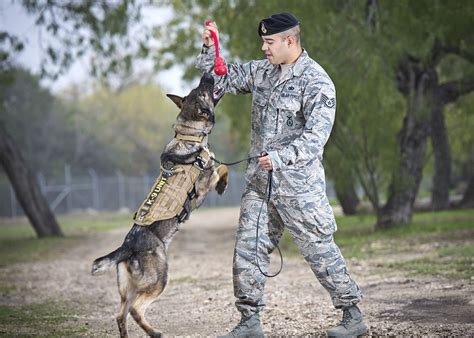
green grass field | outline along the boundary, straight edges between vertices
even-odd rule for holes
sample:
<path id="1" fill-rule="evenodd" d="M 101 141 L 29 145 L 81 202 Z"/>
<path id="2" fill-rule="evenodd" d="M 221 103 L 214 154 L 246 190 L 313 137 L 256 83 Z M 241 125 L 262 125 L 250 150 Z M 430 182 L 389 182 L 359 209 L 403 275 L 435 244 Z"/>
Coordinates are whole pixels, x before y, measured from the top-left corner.
<path id="1" fill-rule="evenodd" d="M 124 215 L 108 213 L 103 213 L 95 215 L 66 215 L 58 217 L 58 221 L 65 234 L 65 238 L 36 238 L 34 230 L 25 218 L 9 220 L 10 219 L 3 219 L 0 224 L 0 266 L 37 259 L 47 259 L 51 257 L 71 246 L 79 244 L 83 236 L 96 232 L 105 231 L 121 227 L 129 227 L 131 220 L 129 214 Z"/>

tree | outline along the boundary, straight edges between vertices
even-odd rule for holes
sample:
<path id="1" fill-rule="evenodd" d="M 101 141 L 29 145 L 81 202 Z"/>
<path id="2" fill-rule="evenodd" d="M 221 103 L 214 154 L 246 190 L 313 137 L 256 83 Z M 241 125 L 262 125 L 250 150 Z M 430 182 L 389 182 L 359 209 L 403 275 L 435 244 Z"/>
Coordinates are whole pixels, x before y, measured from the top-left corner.
<path id="1" fill-rule="evenodd" d="M 474 127 L 474 93 L 463 97 L 454 104 L 450 105 L 446 108 L 446 125 L 448 133 L 448 139 L 451 140 L 450 145 L 452 157 L 452 162 L 453 182 L 457 191 L 463 195 L 459 204 L 455 203 L 454 206 L 459 206 L 465 208 L 474 208 L 474 135 L 472 131 Z"/>
<path id="2" fill-rule="evenodd" d="M 474 78 L 470 77 L 445 80 L 438 67 L 441 61 L 452 53 L 468 60 L 471 59 L 473 38 L 469 19 L 474 11 L 474 6 L 470 1 L 446 2 L 416 1 L 418 2 L 400 1 L 395 3 L 388 3 L 380 7 L 381 26 L 386 28 L 381 34 L 388 38 L 397 36 L 399 42 L 387 47 L 396 59 L 397 87 L 406 99 L 406 112 L 403 125 L 398 135 L 399 151 L 399 164 L 392 177 L 388 199 L 377 222 L 379 229 L 411 222 L 413 206 L 422 176 L 427 139 L 431 135 L 435 152 L 435 168 L 435 191 L 446 196 L 447 188 L 440 185 L 438 175 L 442 177 L 441 181 L 447 181 L 446 174 L 441 174 L 444 169 L 448 175 L 450 171 L 444 167 L 449 164 L 442 111 L 445 105 L 456 101 L 460 96 L 474 90 Z M 439 200 L 435 197 L 435 204 L 446 198 L 441 196 Z"/>
<path id="3" fill-rule="evenodd" d="M 337 111 L 335 128 L 326 148 L 325 158 L 328 174 L 334 180 L 340 202 L 348 212 L 353 212 L 356 203 L 355 186 L 361 186 L 376 211 L 382 207 L 380 193 L 385 190 L 387 177 L 392 170 L 396 149 L 393 137 L 402 118 L 403 103 L 392 80 L 394 72 L 381 54 L 372 53 L 380 47 L 371 26 L 364 18 L 366 9 L 363 2 L 305 1 L 292 2 L 280 1 L 250 3 L 246 1 L 216 1 L 210 4 L 206 1 L 181 2 L 177 1 L 172 3 L 176 14 L 175 19 L 162 28 L 161 36 L 173 36 L 159 52 L 162 67 L 167 67 L 172 60 L 189 65 L 186 76 L 191 77 L 197 73 L 193 68 L 193 61 L 200 48 L 200 33 L 204 20 L 218 17 L 224 55 L 229 62 L 262 58 L 260 39 L 256 32 L 257 20 L 279 11 L 289 11 L 295 14 L 303 24 L 302 40 L 303 46 L 329 73 L 337 88 Z M 250 127 L 250 101 L 245 98 L 224 97 L 222 108 L 230 117 L 234 127 L 243 141 L 242 153 L 248 148 L 248 138 Z M 318 17 L 317 25 L 313 25 L 314 17 Z"/>
<path id="4" fill-rule="evenodd" d="M 127 35 L 130 24 L 139 19 L 140 7 L 132 0 L 124 0 L 119 3 L 112 3 L 108 1 L 83 1 L 79 2 L 39 1 L 23 0 L 22 5 L 29 14 L 35 17 L 35 24 L 40 27 L 44 27 L 54 38 L 47 46 L 47 54 L 43 61 L 41 75 L 55 78 L 70 66 L 74 59 L 81 56 L 91 47 L 99 56 L 93 64 L 93 72 L 105 75 L 122 68 L 131 69 L 131 56 L 126 47 L 130 47 L 130 43 L 124 43 L 124 48 L 117 52 L 117 45 L 127 41 Z M 1 163 L 10 180 L 15 191 L 31 223 L 37 232 L 38 236 L 54 235 L 62 235 L 51 211 L 45 202 L 33 174 L 21 154 L 21 151 L 2 125 L 0 129 Z M 11 68 L 15 55 L 22 50 L 22 44 L 17 37 L 2 31 L 0 37 L 0 85 L 4 87 L 11 83 Z M 140 51 L 146 54 L 146 50 L 138 43 Z"/>
<path id="5" fill-rule="evenodd" d="M 202 23 L 211 17 L 218 18 L 225 55 L 233 55 L 232 59 L 243 60 L 259 58 L 259 41 L 255 32 L 256 19 L 278 11 L 291 11 L 305 24 L 318 19 L 316 25 L 312 25 L 310 35 L 304 29 L 302 37 L 304 47 L 329 71 L 338 88 L 338 112 L 336 118 L 337 127 L 328 145 L 327 156 L 339 159 L 354 174 L 346 175 L 347 170 L 329 170 L 332 179 L 356 178 L 378 215 L 377 229 L 410 222 L 424 167 L 427 141 L 430 136 L 434 144 L 437 168 L 445 167 L 449 159 L 441 114 L 444 106 L 471 91 L 472 78 L 466 64 L 459 66 L 462 76 L 442 70 L 441 66 L 453 53 L 470 64 L 473 46 L 470 19 L 473 15 L 473 4 L 469 1 L 446 2 L 416 1 L 379 2 L 375 0 L 364 2 L 324 1 L 273 2 L 221 1 L 202 1 L 176 1 L 171 3 L 177 15 L 162 31 L 162 35 L 174 37 L 159 52 L 162 67 L 167 66 L 172 60 L 191 65 L 200 44 L 199 37 Z M 446 170 L 436 169 L 434 193 L 446 190 L 438 183 L 446 181 Z M 241 118 L 235 118 L 236 126 L 246 126 Z M 389 189 L 386 202 L 382 199 L 384 189 Z M 188 77 L 196 74 L 189 68 Z"/>

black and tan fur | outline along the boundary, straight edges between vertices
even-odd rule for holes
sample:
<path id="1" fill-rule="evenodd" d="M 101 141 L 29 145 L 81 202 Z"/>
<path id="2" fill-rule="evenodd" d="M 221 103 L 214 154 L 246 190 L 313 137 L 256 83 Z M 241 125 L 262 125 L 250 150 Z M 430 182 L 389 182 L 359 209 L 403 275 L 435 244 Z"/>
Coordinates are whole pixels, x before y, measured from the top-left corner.
<path id="1" fill-rule="evenodd" d="M 98 275 L 116 266 L 118 286 L 121 299 L 121 305 L 117 318 L 117 322 L 121 337 L 127 337 L 127 319 L 129 312 L 141 328 L 149 335 L 153 337 L 161 336 L 160 332 L 150 325 L 144 315 L 147 307 L 161 295 L 167 283 L 167 273 L 168 269 L 167 256 L 168 246 L 179 229 L 178 217 L 166 220 L 157 221 L 148 226 L 141 226 L 134 224 L 120 247 L 107 255 L 95 260 L 92 267 L 92 275 Z M 184 98 L 173 95 L 167 95 L 180 109 L 175 128 L 176 132 L 183 135 L 195 135 L 201 133 L 206 135 L 201 142 L 193 142 L 183 141 L 175 138 L 167 144 L 161 157 L 162 165 L 172 165 L 176 163 L 193 163 L 203 147 L 207 147 L 208 135 L 214 124 L 214 107 L 218 100 L 213 97 L 214 82 L 210 74 L 205 74 L 201 80 L 199 86 Z M 200 174 L 195 185 L 196 191 L 196 206 L 200 205 L 209 191 L 215 188 L 221 195 L 227 186 L 227 167 L 223 166 L 215 168 L 212 160 Z M 190 204 L 188 200 L 186 208 L 190 212 Z"/>

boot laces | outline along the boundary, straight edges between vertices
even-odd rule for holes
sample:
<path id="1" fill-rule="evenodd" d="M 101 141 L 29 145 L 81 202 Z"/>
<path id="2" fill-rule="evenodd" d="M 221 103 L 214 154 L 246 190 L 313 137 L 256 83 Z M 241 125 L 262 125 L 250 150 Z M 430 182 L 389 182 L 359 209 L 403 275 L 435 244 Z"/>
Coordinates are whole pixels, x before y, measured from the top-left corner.
<path id="1" fill-rule="evenodd" d="M 341 326 L 347 327 L 349 323 L 352 320 L 352 316 L 349 310 L 344 310 L 343 313 L 343 317 L 341 322 L 340 323 Z"/>
<path id="2" fill-rule="evenodd" d="M 247 330 L 249 328 L 249 324 L 248 323 L 249 319 L 246 319 L 242 318 L 239 324 L 235 327 L 234 328 L 231 332 L 232 333 L 237 334 L 242 331 Z"/>

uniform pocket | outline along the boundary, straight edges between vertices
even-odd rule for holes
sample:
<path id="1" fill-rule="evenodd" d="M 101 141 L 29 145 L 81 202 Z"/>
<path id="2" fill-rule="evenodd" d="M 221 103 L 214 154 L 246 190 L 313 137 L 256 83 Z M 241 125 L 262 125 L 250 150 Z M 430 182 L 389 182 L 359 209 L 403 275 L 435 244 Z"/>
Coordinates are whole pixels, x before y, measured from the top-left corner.
<path id="1" fill-rule="evenodd" d="M 331 235 L 335 232 L 337 228 L 333 211 L 330 205 L 324 192 L 318 195 L 316 207 L 314 217 L 316 223 L 317 231 L 325 235 Z"/>
<path id="2" fill-rule="evenodd" d="M 329 284 L 331 285 L 331 289 L 334 290 L 342 290 L 346 289 L 349 282 L 350 282 L 350 278 L 345 265 L 338 265 L 340 266 L 328 267 L 326 270 L 329 277 Z"/>
<path id="3" fill-rule="evenodd" d="M 279 185 L 279 192 L 281 195 L 292 196 L 297 196 L 300 194 L 309 194 L 313 193 L 310 186 L 307 185 L 308 177 L 307 173 L 303 170 L 289 168 L 285 167 L 284 169 L 273 172 L 275 177 L 278 181 Z"/>
<path id="4" fill-rule="evenodd" d="M 288 134 L 296 132 L 302 129 L 304 122 L 303 115 L 300 109 L 300 105 L 299 101 L 292 99 L 293 100 L 288 99 L 279 103 L 277 107 L 277 115 L 276 134 Z"/>

